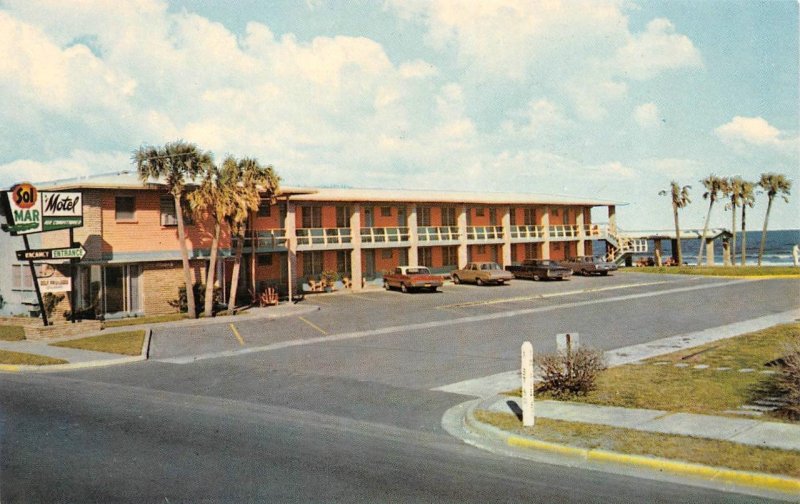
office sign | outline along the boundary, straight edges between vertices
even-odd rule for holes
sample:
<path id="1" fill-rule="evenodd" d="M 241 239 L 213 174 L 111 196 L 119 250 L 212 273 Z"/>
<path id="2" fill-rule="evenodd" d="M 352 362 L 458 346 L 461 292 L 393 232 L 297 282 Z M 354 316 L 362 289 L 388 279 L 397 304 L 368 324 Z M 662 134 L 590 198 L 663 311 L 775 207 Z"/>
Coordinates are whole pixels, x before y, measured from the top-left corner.
<path id="1" fill-rule="evenodd" d="M 58 277 L 37 278 L 37 280 L 41 293 L 47 293 L 68 292 L 72 290 L 72 283 L 70 277 Z"/>
<path id="2" fill-rule="evenodd" d="M 16 185 L 5 193 L 7 203 L 6 210 L 8 223 L 3 229 L 14 235 L 21 235 L 73 228 L 83 226 L 82 192 L 40 192 L 31 183 L 25 182 Z"/>
<path id="3" fill-rule="evenodd" d="M 34 261 L 60 259 L 81 259 L 86 255 L 86 251 L 82 246 L 67 248 L 42 249 L 20 250 L 16 251 L 16 256 L 19 261 Z"/>

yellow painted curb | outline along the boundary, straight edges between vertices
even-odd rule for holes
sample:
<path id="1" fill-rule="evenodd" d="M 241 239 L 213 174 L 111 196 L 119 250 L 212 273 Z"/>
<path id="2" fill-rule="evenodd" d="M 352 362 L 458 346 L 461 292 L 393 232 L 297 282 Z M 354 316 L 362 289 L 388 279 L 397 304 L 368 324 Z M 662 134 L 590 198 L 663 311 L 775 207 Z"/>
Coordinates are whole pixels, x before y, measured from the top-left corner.
<path id="1" fill-rule="evenodd" d="M 15 365 L 0 364 L 0 371 L 9 372 L 19 372 L 19 366 Z"/>
<path id="2" fill-rule="evenodd" d="M 731 483 L 770 490 L 794 493 L 800 492 L 800 479 L 767 474 L 733 470 L 680 461 L 637 455 L 632 455 L 602 450 L 580 448 L 516 436 L 508 436 L 506 441 L 509 446 L 513 446 L 547 451 L 564 455 L 577 457 L 592 461 L 605 462 L 644 467 L 654 470 L 724 481 Z"/>

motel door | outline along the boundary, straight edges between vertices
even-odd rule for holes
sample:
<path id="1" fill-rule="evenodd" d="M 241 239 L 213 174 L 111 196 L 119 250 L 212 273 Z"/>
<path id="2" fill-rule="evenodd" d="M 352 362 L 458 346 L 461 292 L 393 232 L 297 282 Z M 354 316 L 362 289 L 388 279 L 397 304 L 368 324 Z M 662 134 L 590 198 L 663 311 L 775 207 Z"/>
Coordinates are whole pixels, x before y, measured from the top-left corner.
<path id="1" fill-rule="evenodd" d="M 104 294 L 105 314 L 126 313 L 135 313 L 141 311 L 140 289 L 141 266 L 137 265 L 115 265 L 104 267 Z"/>
<path id="2" fill-rule="evenodd" d="M 375 262 L 375 250 L 373 249 L 363 250 L 363 252 L 365 259 L 365 277 L 368 279 L 374 279 L 376 275 Z"/>

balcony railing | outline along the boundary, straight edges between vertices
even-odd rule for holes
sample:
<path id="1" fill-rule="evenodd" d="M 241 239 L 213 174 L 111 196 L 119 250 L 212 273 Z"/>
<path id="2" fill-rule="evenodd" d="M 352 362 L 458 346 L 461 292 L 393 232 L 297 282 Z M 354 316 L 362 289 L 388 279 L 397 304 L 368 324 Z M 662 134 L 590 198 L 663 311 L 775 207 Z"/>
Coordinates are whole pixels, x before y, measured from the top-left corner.
<path id="1" fill-rule="evenodd" d="M 579 232 L 580 226 L 576 225 L 553 225 L 549 227 L 549 239 L 577 238 L 579 236 Z"/>
<path id="2" fill-rule="evenodd" d="M 410 236 L 408 227 L 368 227 L 360 229 L 361 240 L 363 244 L 382 243 L 392 243 L 407 242 Z"/>
<path id="3" fill-rule="evenodd" d="M 340 245 L 352 243 L 351 231 L 350 228 L 300 228 L 296 230 L 297 246 L 309 246 L 318 245 L 322 246 L 329 245 Z"/>
<path id="4" fill-rule="evenodd" d="M 254 238 L 249 232 L 244 238 L 244 247 L 252 247 L 254 244 L 257 249 L 278 249 L 286 247 L 286 242 L 285 231 L 281 229 L 275 229 L 277 230 L 258 231 Z M 237 247 L 237 237 L 232 237 L 232 247 Z"/>
<path id="5" fill-rule="evenodd" d="M 544 226 L 536 225 L 520 225 L 518 226 L 511 226 L 511 236 L 512 240 L 516 239 L 527 240 L 544 240 Z"/>
<path id="6" fill-rule="evenodd" d="M 457 241 L 459 240 L 458 226 L 423 226 L 418 228 L 418 242 L 425 242 Z"/>
<path id="7" fill-rule="evenodd" d="M 467 240 L 503 240 L 503 226 L 469 226 L 467 229 Z"/>

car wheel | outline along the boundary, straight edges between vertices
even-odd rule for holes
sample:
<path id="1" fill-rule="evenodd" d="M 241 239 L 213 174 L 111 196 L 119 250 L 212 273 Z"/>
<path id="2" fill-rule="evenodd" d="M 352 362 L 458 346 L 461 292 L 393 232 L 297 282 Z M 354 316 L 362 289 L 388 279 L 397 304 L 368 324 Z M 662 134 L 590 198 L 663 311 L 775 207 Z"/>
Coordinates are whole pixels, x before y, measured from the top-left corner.
<path id="1" fill-rule="evenodd" d="M 535 274 L 533 276 L 533 280 L 536 281 L 540 281 L 541 279 L 539 275 Z"/>
<path id="2" fill-rule="evenodd" d="M 392 289 L 391 288 L 389 284 L 388 281 L 384 281 L 383 285 L 384 289 L 388 291 L 388 290 Z"/>
<path id="3" fill-rule="evenodd" d="M 401 290 L 403 293 L 407 293 L 408 292 L 408 288 L 405 283 L 401 283 Z"/>
<path id="4" fill-rule="evenodd" d="M 605 271 L 601 272 L 602 277 L 603 276 L 607 276 L 608 275 L 608 271 Z"/>
<path id="5" fill-rule="evenodd" d="M 584 269 L 585 270 L 581 270 L 581 275 L 583 276 L 587 276 L 589 275 L 588 271 Z"/>
<path id="6" fill-rule="evenodd" d="M 456 284 L 460 284 L 460 278 L 456 275 L 454 275 L 453 278 L 453 283 Z"/>
<path id="7" fill-rule="evenodd" d="M 476 283 L 479 286 L 483 286 L 484 284 L 483 280 L 481 278 L 477 278 Z"/>

